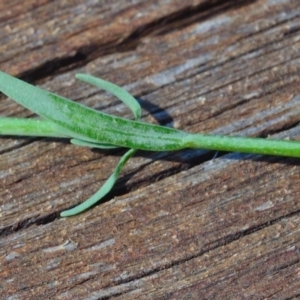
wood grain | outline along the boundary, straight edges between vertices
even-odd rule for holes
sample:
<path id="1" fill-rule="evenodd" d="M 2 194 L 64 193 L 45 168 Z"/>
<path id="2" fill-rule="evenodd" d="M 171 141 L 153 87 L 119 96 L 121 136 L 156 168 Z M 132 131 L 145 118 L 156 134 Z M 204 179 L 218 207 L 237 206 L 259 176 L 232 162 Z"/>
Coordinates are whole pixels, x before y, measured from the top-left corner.
<path id="1" fill-rule="evenodd" d="M 4 299 L 293 299 L 300 295 L 299 266 L 299 209 L 299 160 L 286 158 L 195 150 L 187 150 L 170 153 L 140 152 L 129 161 L 116 186 L 104 202 L 83 214 L 72 218 L 59 219 L 59 212 L 86 199 L 107 179 L 124 150 L 97 151 L 74 146 L 62 139 L 0 138 L 0 293 Z M 0 5 L 1 47 L 0 68 L 49 90 L 105 112 L 131 118 L 129 111 L 114 98 L 74 79 L 76 72 L 90 73 L 123 86 L 139 100 L 143 108 L 143 120 L 195 132 L 295 139 L 300 140 L 300 82 L 300 11 L 296 0 L 266 1 L 120 1 L 116 4 L 90 1 L 44 1 L 11 2 L 5 10 Z M 0 115 L 29 117 L 33 115 L 4 96 L 0 100 Z"/>

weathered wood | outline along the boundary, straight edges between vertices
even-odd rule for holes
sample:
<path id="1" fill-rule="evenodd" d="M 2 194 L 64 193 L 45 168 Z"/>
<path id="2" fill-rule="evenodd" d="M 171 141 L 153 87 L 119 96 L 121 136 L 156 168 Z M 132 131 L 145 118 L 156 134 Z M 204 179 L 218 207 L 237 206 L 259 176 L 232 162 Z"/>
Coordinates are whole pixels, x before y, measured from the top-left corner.
<path id="1" fill-rule="evenodd" d="M 173 153 L 140 153 L 129 162 L 108 201 L 79 216 L 66 219 L 55 218 L 60 211 L 82 201 L 94 192 L 109 175 L 123 151 L 95 151 L 70 145 L 62 140 L 1 138 L 0 148 L 0 292 L 4 299 L 106 299 L 110 298 L 127 299 L 286 299 L 300 295 L 300 284 L 298 279 L 299 259 L 299 159 L 220 153 L 190 150 Z M 19 74 L 39 83 L 45 88 L 107 112 L 129 117 L 129 112 L 118 101 L 94 88 L 74 80 L 74 73 L 84 72 L 105 78 L 125 87 L 139 99 L 144 107 L 143 120 L 172 125 L 187 131 L 299 139 L 300 101 L 299 71 L 300 19 L 297 1 L 271 1 L 188 1 L 132 2 L 118 1 L 118 5 L 84 3 L 59 6 L 61 2 L 46 1 L 31 12 L 22 14 L 31 4 L 12 4 L 6 12 L 0 7 L 0 23 L 11 26 L 0 32 L 1 52 L 0 68 L 13 74 Z M 0 100 L 0 115 L 32 116 L 29 112 L 4 97 Z M 58 71 L 53 68 L 46 69 L 47 62 L 63 61 Z M 75 55 L 88 48 L 84 60 Z M 38 28 L 40 33 L 36 36 L 27 28 Z M 100 49 L 106 44 L 114 51 Z M 79 14 L 87 7 L 84 17 Z"/>
<path id="2" fill-rule="evenodd" d="M 185 2 L 179 0 L 167 1 L 115 1 L 111 2 L 103 1 L 78 1 L 77 5 L 72 1 L 54 1 L 48 0 L 38 1 L 30 0 L 25 3 L 19 2 L 0 3 L 0 17 L 1 27 L 0 38 L 1 44 L 0 48 L 1 56 L 0 62 L 3 69 L 13 74 L 23 73 L 32 75 L 32 69 L 40 73 L 33 76 L 38 78 L 48 74 L 49 70 L 54 71 L 59 68 L 69 67 L 74 63 L 89 60 L 100 55 L 131 49 L 135 47 L 134 39 L 140 36 L 146 28 L 154 31 L 165 20 L 190 11 L 197 11 L 199 5 L 205 4 L 205 0 L 196 0 Z"/>

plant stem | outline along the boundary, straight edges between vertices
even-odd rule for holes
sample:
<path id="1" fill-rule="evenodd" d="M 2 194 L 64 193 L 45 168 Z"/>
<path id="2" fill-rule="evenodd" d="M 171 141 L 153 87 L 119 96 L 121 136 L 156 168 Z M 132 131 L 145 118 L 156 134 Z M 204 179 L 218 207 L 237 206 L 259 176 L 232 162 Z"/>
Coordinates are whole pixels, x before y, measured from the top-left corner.
<path id="1" fill-rule="evenodd" d="M 12 118 L 10 117 L 0 117 L 0 135 L 34 136 L 39 137 L 62 137 L 69 138 L 69 136 L 61 134 L 58 128 L 53 122 L 45 120 L 37 119 Z"/>
<path id="2" fill-rule="evenodd" d="M 300 157 L 300 142 L 298 141 L 275 140 L 263 138 L 236 137 L 232 136 L 219 136 L 213 135 L 193 134 L 189 134 L 185 139 L 185 146 L 188 148 L 193 148 L 215 150 L 219 151 L 238 152 L 249 153 L 267 155 L 271 155 L 293 157 Z"/>

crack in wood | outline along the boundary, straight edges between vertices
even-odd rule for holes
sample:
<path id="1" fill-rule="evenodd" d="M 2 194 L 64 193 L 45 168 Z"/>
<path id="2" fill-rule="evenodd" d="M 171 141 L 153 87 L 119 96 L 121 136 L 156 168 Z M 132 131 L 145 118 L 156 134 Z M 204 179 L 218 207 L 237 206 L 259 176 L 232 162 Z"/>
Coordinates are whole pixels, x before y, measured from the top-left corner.
<path id="1" fill-rule="evenodd" d="M 44 225 L 48 224 L 52 222 L 59 217 L 60 212 L 56 212 L 40 217 L 36 217 L 25 219 L 14 224 L 0 229 L 0 237 L 5 237 L 17 232 L 18 232 L 34 225 Z"/>
<path id="2" fill-rule="evenodd" d="M 176 30 L 182 29 L 195 23 L 206 20 L 229 10 L 233 10 L 238 8 L 252 4 L 258 0 L 250 0 L 228 1 L 216 0 L 214 1 L 205 1 L 205 2 L 195 6 L 189 6 L 179 11 L 155 20 L 149 23 L 136 28 L 133 32 L 122 38 L 113 40 L 108 44 L 99 46 L 98 44 L 84 45 L 79 47 L 73 55 L 60 58 L 55 58 L 44 63 L 37 67 L 28 70 L 18 75 L 19 78 L 28 82 L 35 82 L 50 76 L 56 75 L 80 67 L 93 60 L 102 56 L 110 55 L 115 53 L 131 51 L 136 49 L 140 42 L 140 40 L 148 36 L 163 35 Z"/>

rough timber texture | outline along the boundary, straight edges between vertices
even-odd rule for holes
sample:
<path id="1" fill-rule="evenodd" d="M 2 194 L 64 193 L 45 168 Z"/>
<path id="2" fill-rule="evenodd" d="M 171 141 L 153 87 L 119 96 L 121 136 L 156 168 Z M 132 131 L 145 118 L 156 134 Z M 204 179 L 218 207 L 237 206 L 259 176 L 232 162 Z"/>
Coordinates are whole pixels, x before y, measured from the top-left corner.
<path id="1" fill-rule="evenodd" d="M 93 151 L 71 145 L 62 140 L 44 139 L 0 138 L 0 299 L 293 299 L 300 295 L 300 216 L 300 160 L 244 154 L 189 150 L 172 153 L 157 153 L 139 152 L 128 164 L 116 186 L 105 202 L 81 215 L 66 219 L 58 219 L 59 212 L 82 201 L 94 192 L 107 178 L 124 150 Z M 99 76 L 123 86 L 138 98 L 143 106 L 143 120 L 177 127 L 187 131 L 281 138 L 300 139 L 300 8 L 297 0 L 217 1 L 115 1 L 45 1 L 12 1 L 0 4 L 0 69 L 60 94 L 109 113 L 130 117 L 129 111 L 115 99 L 87 85 L 74 80 L 74 73 L 84 72 Z M 0 115 L 29 117 L 33 115 L 4 96 L 0 100 Z"/>

